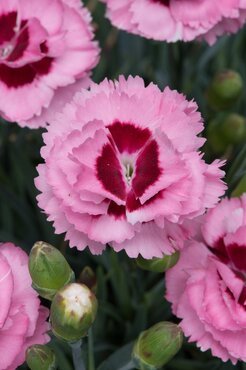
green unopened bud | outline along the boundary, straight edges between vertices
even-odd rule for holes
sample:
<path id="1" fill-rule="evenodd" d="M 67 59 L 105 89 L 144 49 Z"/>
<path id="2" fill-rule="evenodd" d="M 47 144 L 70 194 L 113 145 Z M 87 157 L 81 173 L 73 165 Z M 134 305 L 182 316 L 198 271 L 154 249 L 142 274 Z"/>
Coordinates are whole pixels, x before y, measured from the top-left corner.
<path id="1" fill-rule="evenodd" d="M 50 312 L 50 320 L 53 333 L 59 338 L 66 340 L 70 342 L 74 342 L 85 336 L 95 319 L 97 311 L 97 299 L 93 293 L 86 285 L 77 283 L 72 283 L 61 289 L 55 296 L 52 302 Z"/>
<path id="2" fill-rule="evenodd" d="M 208 129 L 207 133 L 208 143 L 215 154 L 221 154 L 225 152 L 228 147 L 237 144 L 241 143 L 246 137 L 246 122 L 245 118 L 237 114 L 233 113 L 228 114 L 220 113 L 213 120 L 208 123 Z"/>
<path id="3" fill-rule="evenodd" d="M 221 110 L 229 108 L 237 101 L 240 96 L 242 92 L 243 86 L 243 81 L 241 77 L 237 72 L 231 70 L 228 70 L 217 73 L 213 80 L 208 89 L 207 95 L 209 104 L 211 105 L 211 107 L 217 110 Z"/>
<path id="4" fill-rule="evenodd" d="M 26 352 L 26 360 L 28 367 L 32 370 L 53 370 L 57 369 L 56 360 L 54 352 L 46 345 L 32 345 L 34 346 L 29 347 Z"/>
<path id="5" fill-rule="evenodd" d="M 236 187 L 233 191 L 231 195 L 233 197 L 238 197 L 242 195 L 244 193 L 246 193 L 246 173 L 241 179 L 239 183 L 238 183 Z"/>
<path id="6" fill-rule="evenodd" d="M 33 282 L 33 286 L 41 296 L 47 299 L 51 300 L 59 289 L 71 282 L 74 281 L 74 273 L 66 260 L 59 250 L 47 243 L 39 241 L 35 243 L 30 253 L 29 260 L 29 271 Z"/>
<path id="7" fill-rule="evenodd" d="M 176 325 L 172 323 L 168 322 L 160 322 L 153 326 L 149 329 L 141 333 L 134 345 L 133 351 L 132 355 L 133 361 L 137 369 L 142 370 L 156 370 L 161 368 L 178 352 L 182 345 L 183 336 L 181 329 Z"/>
<path id="8" fill-rule="evenodd" d="M 137 265 L 142 269 L 155 272 L 160 273 L 164 272 L 175 265 L 178 261 L 180 253 L 178 251 L 170 255 L 165 255 L 161 258 L 152 258 L 154 259 L 147 260 L 142 257 L 138 257 L 136 260 Z"/>
<path id="9" fill-rule="evenodd" d="M 93 270 L 88 266 L 86 266 L 82 271 L 80 274 L 79 278 L 79 282 L 85 285 L 94 293 L 96 293 L 97 285 L 97 279 L 95 274 Z"/>
<path id="10" fill-rule="evenodd" d="M 238 114 L 232 113 L 226 116 L 222 123 L 222 127 L 221 128 L 222 134 L 225 140 L 228 144 L 238 144 L 243 141 L 246 137 L 246 121 L 244 117 Z"/>

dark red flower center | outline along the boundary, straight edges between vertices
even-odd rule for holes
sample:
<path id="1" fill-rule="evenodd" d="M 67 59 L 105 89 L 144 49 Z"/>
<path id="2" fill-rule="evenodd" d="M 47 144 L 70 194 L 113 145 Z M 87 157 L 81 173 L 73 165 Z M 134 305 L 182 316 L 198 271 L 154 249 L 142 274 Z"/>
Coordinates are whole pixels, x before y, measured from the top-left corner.
<path id="1" fill-rule="evenodd" d="M 126 209 L 131 212 L 141 206 L 140 198 L 150 186 L 154 184 L 159 178 L 162 172 L 158 161 L 159 153 L 158 145 L 148 128 L 143 129 L 131 123 L 114 122 L 113 124 L 108 126 L 109 136 L 109 142 L 103 147 L 101 155 L 97 159 L 96 167 L 98 179 L 106 190 L 124 202 L 124 206 L 119 206 L 112 201 L 109 203 L 108 214 L 114 214 L 116 217 L 124 215 Z"/>
<path id="2" fill-rule="evenodd" d="M 170 0 L 150 0 L 155 3 L 159 3 L 163 5 L 168 7 L 170 4 Z"/>
<path id="3" fill-rule="evenodd" d="M 226 246 L 224 242 L 223 238 L 220 238 L 214 245 L 210 250 L 221 260 L 221 262 L 225 263 L 229 265 L 235 270 L 241 273 L 246 275 L 246 246 L 241 246 L 235 243 Z"/>
<path id="4" fill-rule="evenodd" d="M 228 265 L 234 272 L 238 278 L 242 279 L 245 284 L 246 280 L 246 245 L 242 246 L 235 243 L 226 246 L 224 242 L 223 238 L 220 238 L 214 245 L 210 250 L 215 254 L 220 261 Z M 239 298 L 239 303 L 243 305 L 246 298 L 246 285 L 244 287 Z"/>
<path id="5" fill-rule="evenodd" d="M 15 29 L 17 18 L 17 12 L 14 12 L 14 11 L 7 14 L 4 14 L 0 16 L 0 45 L 2 45 L 6 42 L 7 42 L 11 41 L 15 34 L 14 27 Z"/>
<path id="6" fill-rule="evenodd" d="M 8 88 L 17 88 L 33 82 L 38 77 L 49 73 L 51 68 L 53 59 L 47 56 L 41 56 L 39 61 L 29 62 L 19 67 L 13 66 L 12 67 L 11 62 L 15 62 L 21 59 L 29 45 L 30 39 L 28 24 L 28 20 L 18 20 L 18 15 L 16 10 L 5 14 L 0 15 L 0 79 Z M 41 53 L 45 54 L 49 51 L 44 41 L 39 45 Z"/>

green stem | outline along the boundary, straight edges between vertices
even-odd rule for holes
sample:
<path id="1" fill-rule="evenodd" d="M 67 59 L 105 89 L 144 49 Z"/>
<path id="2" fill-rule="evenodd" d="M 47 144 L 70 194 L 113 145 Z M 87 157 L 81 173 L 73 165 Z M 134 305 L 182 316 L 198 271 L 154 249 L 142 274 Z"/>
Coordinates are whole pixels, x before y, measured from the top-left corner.
<path id="1" fill-rule="evenodd" d="M 130 361 L 124 366 L 118 369 L 119 370 L 130 370 L 135 369 L 135 366 L 132 360 Z"/>
<path id="2" fill-rule="evenodd" d="M 90 328 L 88 334 L 88 370 L 95 370 L 94 352 L 93 347 L 93 333 L 92 328 Z"/>
<path id="3" fill-rule="evenodd" d="M 79 341 L 72 343 L 70 343 L 70 344 L 72 351 L 72 355 L 74 367 L 75 370 L 86 370 L 82 356 L 81 348 L 82 342 L 82 340 L 79 340 Z"/>

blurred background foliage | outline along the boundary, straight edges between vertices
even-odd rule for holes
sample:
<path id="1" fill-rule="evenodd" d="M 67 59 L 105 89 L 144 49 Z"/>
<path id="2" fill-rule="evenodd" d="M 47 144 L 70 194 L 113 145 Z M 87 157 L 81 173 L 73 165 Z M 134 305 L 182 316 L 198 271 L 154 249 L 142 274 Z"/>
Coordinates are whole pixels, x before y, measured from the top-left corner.
<path id="1" fill-rule="evenodd" d="M 39 151 L 42 144 L 42 130 L 23 129 L 14 124 L 7 123 L 2 120 L 0 127 L 0 241 L 13 241 L 28 252 L 35 241 L 43 240 L 54 245 L 62 251 L 78 276 L 83 267 L 90 266 L 97 275 L 97 295 L 99 302 L 99 313 L 84 349 L 88 370 L 126 370 L 132 347 L 132 343 L 141 331 L 159 321 L 168 320 L 179 322 L 172 317 L 169 304 L 164 300 L 165 289 L 163 275 L 140 270 L 133 260 L 128 259 L 124 253 L 115 253 L 109 249 L 101 256 L 94 256 L 87 252 L 78 252 L 74 249 L 69 249 L 62 236 L 54 235 L 53 229 L 37 206 L 36 201 L 37 192 L 32 181 L 36 176 L 36 165 L 41 162 Z M 246 111 L 246 29 L 241 30 L 238 34 L 220 38 L 214 46 L 210 47 L 204 43 L 197 42 L 168 44 L 144 39 L 115 29 L 104 16 L 105 10 L 104 5 L 95 0 L 90 0 L 86 2 L 92 13 L 97 37 L 102 48 L 101 59 L 93 74 L 93 78 L 97 83 L 106 77 L 112 79 L 117 78 L 119 74 L 143 76 L 147 84 L 152 81 L 162 88 L 168 85 L 177 90 L 196 100 L 205 122 L 205 136 L 208 131 L 211 120 L 217 119 L 218 113 L 209 108 L 206 94 L 207 88 L 216 73 L 225 69 L 232 69 L 240 73 L 244 82 L 243 91 L 239 100 L 229 111 L 246 116 Z M 210 140 L 204 147 L 206 159 L 211 161 L 218 156 L 227 159 L 226 169 L 227 173 L 226 180 L 229 187 L 228 194 L 234 191 L 240 182 L 242 190 L 246 185 L 241 181 L 246 173 L 246 140 L 224 146 L 222 151 L 216 149 L 216 145 L 211 144 L 214 135 L 210 135 Z M 239 362 L 235 367 L 230 363 L 225 364 L 211 356 L 209 352 L 203 353 L 198 350 L 195 345 L 185 342 L 180 353 L 164 368 L 168 370 L 217 370 L 246 369 L 246 365 Z M 66 344 L 52 339 L 51 345 L 56 351 L 60 370 L 72 370 L 71 350 Z M 27 369 L 25 364 L 20 369 Z"/>

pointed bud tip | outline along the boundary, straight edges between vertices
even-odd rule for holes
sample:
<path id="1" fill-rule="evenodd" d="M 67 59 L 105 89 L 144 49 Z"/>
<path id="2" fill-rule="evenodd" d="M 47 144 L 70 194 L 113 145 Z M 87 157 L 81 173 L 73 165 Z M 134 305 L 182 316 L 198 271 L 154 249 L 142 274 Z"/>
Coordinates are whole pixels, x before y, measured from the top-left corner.
<path id="1" fill-rule="evenodd" d="M 97 280 L 96 275 L 92 269 L 88 266 L 85 266 L 80 274 L 79 278 L 79 282 L 82 284 L 86 285 L 93 293 L 96 293 L 97 287 Z"/>

